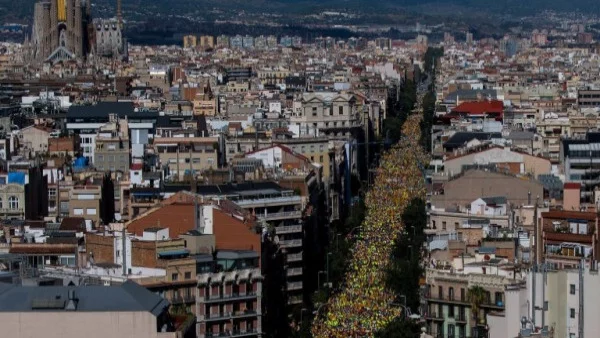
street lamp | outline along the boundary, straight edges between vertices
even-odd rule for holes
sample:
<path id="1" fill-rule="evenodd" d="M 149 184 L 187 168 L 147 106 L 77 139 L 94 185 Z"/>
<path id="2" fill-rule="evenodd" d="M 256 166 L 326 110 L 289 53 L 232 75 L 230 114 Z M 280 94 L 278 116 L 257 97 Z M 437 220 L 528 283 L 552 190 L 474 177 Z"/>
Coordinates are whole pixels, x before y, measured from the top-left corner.
<path id="1" fill-rule="evenodd" d="M 330 282 L 329 277 L 329 257 L 330 257 L 332 253 L 330 252 L 328 252 L 326 258 L 326 280 L 328 287 Z"/>
<path id="2" fill-rule="evenodd" d="M 318 290 L 320 290 L 322 285 L 320 281 L 320 278 L 321 274 L 325 274 L 326 272 L 322 270 L 318 272 Z"/>

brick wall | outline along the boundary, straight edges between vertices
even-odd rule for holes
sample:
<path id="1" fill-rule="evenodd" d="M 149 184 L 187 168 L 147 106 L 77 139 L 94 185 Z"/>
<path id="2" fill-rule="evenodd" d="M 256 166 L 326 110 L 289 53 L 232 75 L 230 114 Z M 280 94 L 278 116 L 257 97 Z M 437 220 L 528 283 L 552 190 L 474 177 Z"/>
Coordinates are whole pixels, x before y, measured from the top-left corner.
<path id="1" fill-rule="evenodd" d="M 94 256 L 94 263 L 114 263 L 114 238 L 109 236 L 102 236 L 94 234 L 88 233 L 85 238 L 86 246 L 86 252 L 88 255 L 91 251 Z"/>
<path id="2" fill-rule="evenodd" d="M 142 241 L 132 241 L 132 256 L 131 260 L 133 266 L 153 268 L 158 268 L 157 259 L 156 247 L 154 242 Z"/>

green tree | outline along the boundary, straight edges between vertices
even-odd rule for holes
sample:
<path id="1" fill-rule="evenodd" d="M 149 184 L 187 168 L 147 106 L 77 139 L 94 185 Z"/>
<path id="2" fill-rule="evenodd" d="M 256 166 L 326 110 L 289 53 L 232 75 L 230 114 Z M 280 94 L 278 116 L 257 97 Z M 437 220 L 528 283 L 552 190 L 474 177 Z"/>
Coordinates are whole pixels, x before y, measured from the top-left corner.
<path id="1" fill-rule="evenodd" d="M 402 215 L 402 221 L 404 225 L 403 232 L 398 235 L 391 256 L 391 263 L 386 273 L 386 282 L 388 286 L 396 295 L 405 297 L 406 304 L 413 312 L 417 312 L 419 307 L 420 301 L 419 291 L 420 287 L 419 283 L 424 271 L 421 265 L 422 253 L 422 244 L 425 240 L 424 230 L 427 218 L 425 202 L 420 198 L 414 198 L 407 206 Z"/>
<path id="2" fill-rule="evenodd" d="M 383 135 L 391 144 L 395 144 L 399 141 L 401 137 L 401 133 L 403 122 L 400 118 L 396 117 L 389 117 L 384 120 L 383 125 Z"/>
<path id="3" fill-rule="evenodd" d="M 423 149 L 427 152 L 431 152 L 431 146 L 432 128 L 434 124 L 435 116 L 435 107 L 436 99 L 434 93 L 428 92 L 424 95 L 422 104 L 423 110 L 423 118 L 421 122 L 421 142 Z"/>
<path id="4" fill-rule="evenodd" d="M 400 318 L 396 318 L 391 322 L 382 330 L 376 333 L 375 336 L 377 338 L 413 338 L 418 337 L 420 332 L 420 328 L 418 324 L 413 321 Z"/>
<path id="5" fill-rule="evenodd" d="M 487 293 L 482 287 L 478 286 L 474 286 L 469 288 L 467 294 L 467 299 L 470 304 L 471 308 L 471 314 L 474 320 L 474 327 L 476 328 L 480 321 L 480 316 L 481 304 L 485 303 Z"/>

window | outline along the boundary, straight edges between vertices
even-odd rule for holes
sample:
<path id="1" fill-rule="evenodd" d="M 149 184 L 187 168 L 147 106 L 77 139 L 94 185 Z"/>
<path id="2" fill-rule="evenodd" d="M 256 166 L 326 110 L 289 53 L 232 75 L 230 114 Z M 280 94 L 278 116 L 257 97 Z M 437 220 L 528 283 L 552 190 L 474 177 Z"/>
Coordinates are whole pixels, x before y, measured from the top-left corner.
<path id="1" fill-rule="evenodd" d="M 447 328 L 448 330 L 448 337 L 454 337 L 455 335 L 455 326 L 451 324 L 449 324 Z"/>
<path id="2" fill-rule="evenodd" d="M 436 221 L 434 220 L 432 220 L 432 229 L 436 229 Z"/>
<path id="3" fill-rule="evenodd" d="M 571 295 L 575 295 L 576 291 L 576 287 L 575 284 L 570 284 L 570 293 Z"/>
<path id="4" fill-rule="evenodd" d="M 570 308 L 570 318 L 575 318 L 575 308 Z"/>
<path id="5" fill-rule="evenodd" d="M 89 208 L 87 209 L 86 210 L 86 214 L 89 215 L 96 215 L 97 213 L 96 208 Z"/>
<path id="6" fill-rule="evenodd" d="M 15 196 L 10 196 L 8 200 L 9 205 L 9 209 L 18 209 L 19 207 L 19 201 L 17 197 Z"/>
<path id="7" fill-rule="evenodd" d="M 312 110 L 312 116 L 317 116 L 317 107 L 313 107 Z"/>
<path id="8" fill-rule="evenodd" d="M 463 288 L 461 288 L 460 299 L 461 301 L 465 301 L 466 300 L 465 293 L 465 289 Z"/>
<path id="9" fill-rule="evenodd" d="M 438 288 L 438 295 L 439 299 L 443 299 L 443 288 L 444 287 L 440 286 Z"/>
<path id="10" fill-rule="evenodd" d="M 465 337 L 465 330 L 464 326 L 459 325 L 458 328 L 458 336 L 462 338 Z"/>
<path id="11" fill-rule="evenodd" d="M 120 258 L 120 250 L 116 250 L 116 257 L 119 258 Z"/>
<path id="12" fill-rule="evenodd" d="M 447 228 L 446 221 L 443 221 L 442 224 L 442 230 L 446 230 Z"/>
<path id="13" fill-rule="evenodd" d="M 454 291 L 453 287 L 450 287 L 448 291 L 449 291 L 449 300 L 454 300 Z"/>
<path id="14" fill-rule="evenodd" d="M 178 273 L 172 273 L 172 281 L 177 281 L 178 279 Z"/>
<path id="15" fill-rule="evenodd" d="M 500 292 L 496 292 L 495 295 L 495 301 L 496 305 L 500 306 L 503 305 L 503 294 Z"/>
<path id="16" fill-rule="evenodd" d="M 454 318 L 455 314 L 454 307 L 454 305 L 448 305 L 448 317 Z"/>
<path id="17" fill-rule="evenodd" d="M 76 208 L 74 209 L 73 210 L 73 214 L 79 216 L 84 215 L 84 210 L 81 208 Z"/>
<path id="18" fill-rule="evenodd" d="M 191 272 L 185 272 L 184 278 L 187 280 L 187 279 L 191 279 Z"/>
<path id="19" fill-rule="evenodd" d="M 454 223 L 455 229 L 458 229 L 459 227 L 459 223 L 457 222 Z"/>
<path id="20" fill-rule="evenodd" d="M 323 155 L 319 156 L 319 162 L 322 163 L 323 163 L 323 156 L 321 156 Z"/>
<path id="21" fill-rule="evenodd" d="M 343 115 L 344 113 L 343 106 L 339 106 L 338 109 L 338 111 L 339 115 Z"/>

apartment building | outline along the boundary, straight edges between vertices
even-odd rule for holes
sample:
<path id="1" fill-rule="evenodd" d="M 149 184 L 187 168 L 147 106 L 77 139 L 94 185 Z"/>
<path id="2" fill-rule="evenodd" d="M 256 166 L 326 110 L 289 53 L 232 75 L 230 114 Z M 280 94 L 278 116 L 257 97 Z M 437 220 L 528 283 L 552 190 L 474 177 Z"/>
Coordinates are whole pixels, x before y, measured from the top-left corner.
<path id="1" fill-rule="evenodd" d="M 26 205 L 25 200 L 25 184 L 9 183 L 8 184 L 0 185 L 0 217 L 3 219 L 23 219 L 25 216 L 25 209 Z"/>
<path id="2" fill-rule="evenodd" d="M 260 81 L 263 85 L 275 85 L 284 84 L 286 77 L 290 76 L 290 71 L 287 69 L 279 67 L 280 68 L 264 68 L 257 71 L 257 76 Z"/>
<path id="3" fill-rule="evenodd" d="M 540 135 L 542 142 L 541 155 L 544 157 L 549 158 L 554 166 L 558 165 L 560 161 L 560 155 L 561 137 L 568 137 L 570 134 L 570 125 L 568 117 L 560 116 L 555 113 L 546 113 L 543 119 L 536 123 L 537 134 Z"/>
<path id="4" fill-rule="evenodd" d="M 557 268 L 573 268 L 579 266 L 582 259 L 589 263 L 596 259 L 598 253 L 597 224 L 598 220 L 596 212 L 589 212 L 562 210 L 553 210 L 541 213 L 541 223 L 543 236 L 542 241 L 543 246 L 537 249 L 540 258 L 539 262 L 543 262 Z"/>
<path id="5" fill-rule="evenodd" d="M 479 165 L 488 165 L 493 164 L 497 166 L 499 171 L 505 171 L 516 175 L 523 174 L 529 174 L 535 177 L 541 174 L 549 174 L 551 171 L 551 161 L 545 158 L 531 155 L 512 148 L 489 145 L 484 145 L 471 150 L 466 150 L 455 155 L 447 157 L 444 161 L 444 171 L 445 175 L 450 176 L 458 175 L 462 172 L 464 167 L 476 164 Z"/>
<path id="6" fill-rule="evenodd" d="M 212 256 L 204 261 L 197 277 L 196 305 L 197 327 L 197 334 L 199 338 L 224 336 L 233 337 L 262 337 L 262 277 L 259 265 L 259 255 L 253 251 L 240 251 L 218 250 L 213 261 Z"/>
<path id="7" fill-rule="evenodd" d="M 75 185 L 70 189 L 69 194 L 68 208 L 70 217 L 82 217 L 95 223 L 96 224 L 100 224 L 100 212 L 102 196 L 102 187 L 99 185 Z"/>
<path id="8" fill-rule="evenodd" d="M 561 142 L 560 157 L 561 163 L 563 163 L 565 178 L 568 182 L 581 184 L 581 200 L 590 203 L 594 203 L 594 198 L 593 193 L 595 189 L 600 183 L 600 133 L 592 132 L 594 133 L 587 133 L 584 138 L 564 138 Z"/>
<path id="9" fill-rule="evenodd" d="M 506 261 L 502 261 L 489 254 L 484 250 L 462 263 L 465 257 L 455 258 L 454 269 L 443 266 L 426 269 L 426 291 L 425 296 L 426 302 L 425 315 L 428 333 L 436 337 L 442 338 L 487 337 L 487 332 L 492 329 L 486 321 L 489 313 L 501 314 L 505 313 L 505 291 L 523 284 L 522 279 L 516 279 L 514 273 L 507 269 L 511 265 Z M 471 311 L 471 302 L 469 296 L 469 290 L 475 287 L 479 287 L 484 289 L 483 301 L 480 305 L 479 313 L 475 314 Z"/>
<path id="10" fill-rule="evenodd" d="M 431 199 L 431 204 L 435 209 L 456 210 L 480 197 L 490 194 L 503 196 L 514 205 L 530 204 L 532 199 L 538 197 L 543 198 L 544 194 L 544 188 L 542 184 L 535 180 L 498 172 L 487 171 L 475 169 L 469 169 L 443 183 L 443 188 L 439 189 L 432 194 Z"/>
<path id="11" fill-rule="evenodd" d="M 587 108 L 600 107 L 600 89 L 585 88 L 577 90 L 577 105 L 582 108 Z"/>
<path id="12" fill-rule="evenodd" d="M 304 277 L 303 270 L 304 262 L 303 258 L 304 244 L 304 229 L 303 214 L 305 202 L 302 197 L 289 190 L 284 189 L 274 184 L 265 184 L 264 189 L 252 188 L 249 184 L 245 187 L 239 187 L 229 198 L 242 208 L 250 212 L 257 217 L 259 223 L 263 223 L 268 229 L 274 229 L 275 243 L 278 243 L 285 255 L 286 264 L 286 287 L 289 304 L 299 304 L 303 302 L 303 285 Z"/>
<path id="13" fill-rule="evenodd" d="M 343 94 L 335 92 L 321 92 L 317 93 L 303 93 L 300 101 L 301 105 L 300 109 L 295 110 L 290 118 L 290 125 L 295 126 L 299 129 L 300 136 L 328 136 L 347 137 L 351 136 L 356 128 L 362 128 L 363 124 L 362 116 L 358 110 L 357 100 L 355 96 L 351 94 Z"/>
<path id="14" fill-rule="evenodd" d="M 196 259 L 189 256 L 189 252 L 185 246 L 185 240 L 169 238 L 169 228 L 154 227 L 145 229 L 142 237 L 131 234 L 126 234 L 124 243 L 121 232 L 91 233 L 86 233 L 86 253 L 93 258 L 94 264 L 101 264 L 109 266 L 113 264 L 121 271 L 123 276 L 134 276 L 136 271 L 140 271 L 157 276 L 142 276 L 142 278 L 135 278 L 136 283 L 140 284 L 169 301 L 172 305 L 182 308 L 189 312 L 194 313 L 196 274 Z"/>
<path id="15" fill-rule="evenodd" d="M 153 147 L 155 152 L 158 156 L 161 168 L 167 169 L 167 176 L 172 179 L 181 181 L 188 177 L 194 177 L 199 175 L 206 169 L 218 167 L 218 137 L 169 137 L 167 138 L 158 138 L 154 139 Z"/>
<path id="16" fill-rule="evenodd" d="M 102 171 L 110 171 L 112 172 L 119 171 L 123 173 L 128 173 L 130 165 L 130 148 L 128 130 L 128 123 L 126 119 L 116 119 L 101 127 L 95 139 L 95 143 L 94 164 L 97 170 Z"/>
<path id="17" fill-rule="evenodd" d="M 24 155 L 33 155 L 48 152 L 48 144 L 49 136 L 53 129 L 43 126 L 37 125 L 33 125 L 28 127 L 27 127 L 20 130 L 18 135 L 20 147 L 27 153 Z"/>

